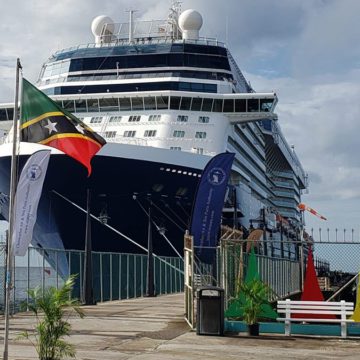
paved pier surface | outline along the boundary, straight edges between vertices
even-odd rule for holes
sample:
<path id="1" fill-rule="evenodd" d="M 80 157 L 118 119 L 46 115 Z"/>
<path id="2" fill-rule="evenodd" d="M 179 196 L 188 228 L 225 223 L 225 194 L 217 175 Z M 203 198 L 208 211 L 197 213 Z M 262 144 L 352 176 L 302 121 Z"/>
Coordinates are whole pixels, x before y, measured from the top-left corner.
<path id="1" fill-rule="evenodd" d="M 191 332 L 183 319 L 183 295 L 169 295 L 155 298 L 143 298 L 105 303 L 89 307 L 84 307 L 86 317 L 82 319 L 75 319 L 71 320 L 73 332 L 69 340 L 76 345 L 77 359 L 86 360 L 120 360 L 124 359 L 151 360 L 232 359 L 341 359 L 360 359 L 360 340 L 343 340 L 339 338 L 290 337 L 263 335 L 258 338 L 248 338 L 245 334 L 241 335 L 234 334 L 223 337 L 203 336 L 197 336 L 195 332 Z M 34 323 L 34 318 L 27 313 L 17 315 L 10 321 L 10 331 L 9 359 L 18 360 L 37 359 L 36 353 L 27 340 L 14 340 L 23 329 L 31 329 Z M 1 319 L 0 328 L 1 343 L 3 344 L 3 319 Z M 3 350 L 1 344 L 0 351 L 2 357 Z"/>

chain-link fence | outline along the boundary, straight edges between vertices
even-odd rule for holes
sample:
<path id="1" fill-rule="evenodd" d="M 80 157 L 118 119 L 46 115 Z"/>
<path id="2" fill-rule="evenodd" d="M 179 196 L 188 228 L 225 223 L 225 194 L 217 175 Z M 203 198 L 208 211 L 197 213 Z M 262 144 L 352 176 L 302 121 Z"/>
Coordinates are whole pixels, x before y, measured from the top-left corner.
<path id="1" fill-rule="evenodd" d="M 207 263 L 202 263 L 196 256 L 202 249 L 195 248 L 194 284 L 195 288 L 199 286 L 215 285 L 223 287 L 225 291 L 225 303 L 237 296 L 241 282 L 245 279 L 251 246 L 254 245 L 255 255 L 260 278 L 272 288 L 273 294 L 270 300 L 275 300 L 289 297 L 294 298 L 299 297 L 303 289 L 306 272 L 306 268 L 309 249 L 311 248 L 314 256 L 314 263 L 318 278 L 319 285 L 324 294 L 325 299 L 329 298 L 351 280 L 360 270 L 360 241 L 355 238 L 352 231 L 341 231 L 342 236 L 348 234 L 348 237 L 339 237 L 336 231 L 331 232 L 325 231 L 326 237 L 322 237 L 321 240 L 301 241 L 297 239 L 288 239 L 280 241 L 272 239 L 253 241 L 248 239 L 222 240 L 219 248 L 207 248 Z M 339 300 L 344 299 L 350 301 L 355 301 L 356 282 L 354 281 L 344 288 L 336 298 Z"/>
<path id="2" fill-rule="evenodd" d="M 65 251 L 29 248 L 25 257 L 15 257 L 12 281 L 13 285 L 11 297 L 11 312 L 17 312 L 21 303 L 28 300 L 27 290 L 39 286 L 43 289 L 50 286 L 59 287 L 69 274 L 78 274 L 73 291 L 73 297 L 81 298 L 83 289 L 84 251 Z M 94 299 L 99 302 L 132 298 L 143 296 L 146 292 L 147 255 L 92 252 L 93 272 L 93 287 Z M 183 291 L 183 260 L 175 257 L 154 257 L 154 281 L 156 294 L 169 294 Z M 0 303 L 0 312 L 4 311 L 5 268 L 6 258 L 5 245 L 0 245 L 0 286 L 1 290 Z"/>
<path id="3" fill-rule="evenodd" d="M 306 274 L 306 266 L 310 246 L 314 255 L 314 263 L 320 287 L 326 300 L 345 285 L 349 283 L 336 298 L 355 302 L 356 283 L 351 281 L 360 270 L 360 241 L 346 240 L 328 241 L 324 240 L 311 243 L 297 240 L 285 241 L 279 247 L 273 242 L 260 240 L 255 246 L 256 255 L 259 277 L 273 289 L 273 300 L 289 297 L 297 297 L 301 295 Z M 250 246 L 247 240 L 227 240 L 221 242 L 218 259 L 218 285 L 224 287 L 226 302 L 237 296 L 240 284 L 245 278 L 247 271 L 248 260 L 250 256 Z M 268 251 L 266 256 L 263 252 L 263 248 L 274 249 L 276 251 Z M 291 249 L 285 251 L 280 249 Z"/>
<path id="4" fill-rule="evenodd" d="M 259 253 L 259 249 L 255 248 L 259 276 L 261 279 L 270 286 L 273 291 L 273 296 L 272 300 L 276 298 L 281 298 L 294 295 L 301 292 L 302 277 L 301 262 L 299 258 L 295 257 L 266 256 Z M 226 302 L 236 297 L 239 291 L 239 286 L 246 276 L 250 254 L 250 250 L 247 241 L 236 241 L 226 240 L 221 243 L 219 258 L 221 263 L 219 281 L 221 285 L 225 290 L 225 296 Z M 289 244 L 284 245 L 289 246 Z"/>

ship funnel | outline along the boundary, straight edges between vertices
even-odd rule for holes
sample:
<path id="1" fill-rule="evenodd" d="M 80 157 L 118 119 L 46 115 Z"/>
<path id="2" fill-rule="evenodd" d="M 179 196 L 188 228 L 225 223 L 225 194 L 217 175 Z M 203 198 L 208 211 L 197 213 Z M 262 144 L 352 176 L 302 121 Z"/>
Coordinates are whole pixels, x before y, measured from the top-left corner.
<path id="1" fill-rule="evenodd" d="M 195 10 L 191 9 L 188 9 L 181 14 L 178 21 L 179 22 L 179 26 L 182 31 L 182 35 L 183 39 L 188 40 L 198 40 L 199 38 L 199 31 L 201 28 L 203 24 L 203 20 L 201 14 Z"/>
<path id="2" fill-rule="evenodd" d="M 104 15 L 101 15 L 97 17 L 92 21 L 91 28 L 92 32 L 95 37 L 95 43 L 98 45 L 105 43 L 110 43 L 112 40 L 113 35 L 114 31 L 114 24 L 113 20 L 109 17 Z"/>

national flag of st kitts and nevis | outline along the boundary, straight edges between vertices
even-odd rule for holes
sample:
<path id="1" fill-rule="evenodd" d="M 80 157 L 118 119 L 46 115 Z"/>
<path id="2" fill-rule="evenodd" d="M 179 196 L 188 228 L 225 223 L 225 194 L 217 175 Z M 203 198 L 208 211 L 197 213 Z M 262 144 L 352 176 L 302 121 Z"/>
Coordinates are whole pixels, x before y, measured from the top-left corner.
<path id="1" fill-rule="evenodd" d="M 88 177 L 91 173 L 91 159 L 101 148 L 106 143 L 104 139 L 70 113 L 63 109 L 51 99 L 25 79 L 23 78 L 21 101 L 20 140 L 24 142 L 31 142 L 45 145 L 59 149 L 84 165 L 88 171 Z"/>

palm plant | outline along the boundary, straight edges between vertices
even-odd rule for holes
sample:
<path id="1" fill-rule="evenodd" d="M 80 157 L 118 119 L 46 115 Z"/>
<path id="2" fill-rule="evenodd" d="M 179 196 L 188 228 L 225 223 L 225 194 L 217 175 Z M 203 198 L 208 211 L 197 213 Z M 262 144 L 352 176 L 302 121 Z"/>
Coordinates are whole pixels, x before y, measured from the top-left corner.
<path id="1" fill-rule="evenodd" d="M 40 360 L 59 360 L 65 357 L 75 357 L 75 351 L 74 346 L 62 339 L 70 334 L 71 326 L 68 321 L 70 314 L 75 313 L 81 317 L 85 316 L 79 306 L 79 301 L 70 298 L 76 276 L 72 275 L 65 282 L 62 287 L 58 289 L 54 287 L 49 287 L 43 291 L 38 287 L 28 290 L 30 300 L 29 304 L 26 304 L 29 310 L 33 312 L 36 317 L 35 333 L 24 331 L 19 338 L 26 338 L 33 344 L 38 354 Z"/>
<path id="2" fill-rule="evenodd" d="M 258 334 L 258 321 L 264 312 L 266 306 L 270 306 L 269 300 L 269 296 L 273 293 L 270 287 L 259 279 L 254 279 L 250 281 L 242 283 L 240 286 L 240 293 L 244 296 L 243 313 L 243 317 L 244 321 L 248 324 L 249 328 L 249 333 Z"/>

